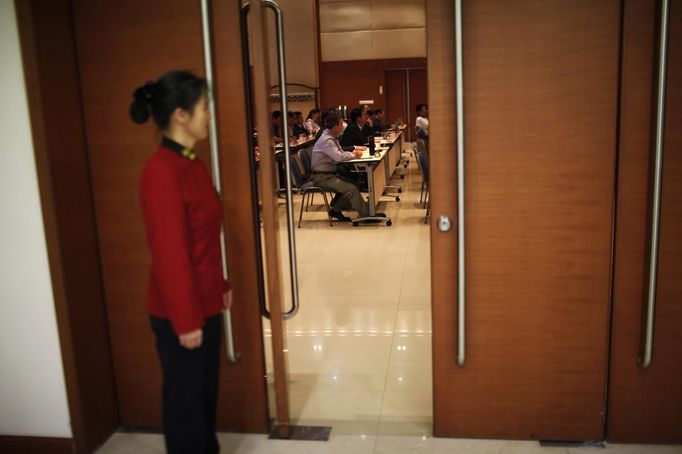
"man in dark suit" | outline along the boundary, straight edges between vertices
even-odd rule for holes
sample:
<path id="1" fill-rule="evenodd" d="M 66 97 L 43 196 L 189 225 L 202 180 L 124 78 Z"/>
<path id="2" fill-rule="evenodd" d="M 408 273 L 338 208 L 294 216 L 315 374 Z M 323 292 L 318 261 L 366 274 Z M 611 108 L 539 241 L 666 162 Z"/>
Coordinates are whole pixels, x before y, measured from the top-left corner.
<path id="1" fill-rule="evenodd" d="M 344 150 L 348 150 L 353 149 L 354 146 L 362 146 L 368 144 L 368 137 L 373 135 L 373 132 L 371 128 L 368 124 L 368 115 L 362 108 L 354 108 L 351 112 L 351 120 L 341 138 L 340 143 Z"/>

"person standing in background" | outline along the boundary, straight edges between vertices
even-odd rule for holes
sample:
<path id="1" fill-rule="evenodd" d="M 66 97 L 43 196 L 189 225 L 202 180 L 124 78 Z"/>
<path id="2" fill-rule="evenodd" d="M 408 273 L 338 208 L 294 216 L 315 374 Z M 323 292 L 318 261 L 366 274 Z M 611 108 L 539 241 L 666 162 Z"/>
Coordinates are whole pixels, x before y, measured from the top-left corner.
<path id="1" fill-rule="evenodd" d="M 208 172 L 193 150 L 195 143 L 208 137 L 207 82 L 186 71 L 173 71 L 136 89 L 129 112 L 134 123 L 143 124 L 152 116 L 162 135 L 161 144 L 143 166 L 139 195 L 151 259 L 151 266 L 147 296 L 147 306 L 161 364 L 163 379 L 163 429 L 167 452 L 171 454 L 190 453 L 219 453 L 219 444 L 215 433 L 222 318 L 222 310 L 231 307 L 232 292 L 222 273 L 220 238 L 222 208 Z"/>
<path id="2" fill-rule="evenodd" d="M 416 107 L 417 116 L 415 125 L 416 129 L 417 136 L 419 139 L 428 140 L 429 131 L 428 108 L 427 104 L 418 104 Z"/>

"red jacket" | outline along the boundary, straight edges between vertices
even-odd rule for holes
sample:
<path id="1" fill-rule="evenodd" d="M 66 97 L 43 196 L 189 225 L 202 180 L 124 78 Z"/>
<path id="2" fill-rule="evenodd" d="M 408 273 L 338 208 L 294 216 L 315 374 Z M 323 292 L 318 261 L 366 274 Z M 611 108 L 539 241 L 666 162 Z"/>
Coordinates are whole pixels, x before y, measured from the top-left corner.
<path id="1" fill-rule="evenodd" d="M 222 207 L 205 166 L 198 160 L 191 160 L 181 155 L 182 146 L 164 137 L 163 145 L 147 160 L 142 173 L 140 191 L 140 201 L 146 227 L 148 244 L 152 260 L 147 293 L 147 309 L 152 316 L 170 320 L 176 334 L 183 334 L 201 328 L 206 318 L 220 313 L 223 307 L 223 294 L 231 288 L 223 279 L 221 259 L 220 236 Z"/>

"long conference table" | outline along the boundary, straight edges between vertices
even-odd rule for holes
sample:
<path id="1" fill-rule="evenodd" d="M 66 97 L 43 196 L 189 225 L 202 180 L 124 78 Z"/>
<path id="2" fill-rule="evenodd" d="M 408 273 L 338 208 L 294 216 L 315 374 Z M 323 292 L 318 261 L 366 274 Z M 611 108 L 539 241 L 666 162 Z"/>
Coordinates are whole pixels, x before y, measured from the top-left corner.
<path id="1" fill-rule="evenodd" d="M 400 196 L 393 194 L 402 192 L 402 188 L 398 186 L 388 185 L 401 159 L 405 142 L 404 125 L 397 130 L 384 132 L 381 136 L 375 137 L 375 155 L 370 155 L 369 150 L 364 151 L 363 157 L 343 162 L 353 166 L 354 171 L 367 174 L 369 216 L 357 218 L 352 221 L 355 227 L 363 223 L 384 223 L 388 226 L 392 226 L 392 220 L 387 217 L 377 215 L 376 205 L 382 195 L 394 197 L 395 201 L 400 201 Z M 315 141 L 314 137 L 305 138 L 290 142 L 290 151 L 294 152 L 311 147 Z M 275 153 L 278 159 L 283 159 L 283 146 L 279 143 L 275 148 Z"/>
<path id="2" fill-rule="evenodd" d="M 392 220 L 387 217 L 377 215 L 376 205 L 381 196 L 392 196 L 396 201 L 400 201 L 400 196 L 391 194 L 402 192 L 402 188 L 388 184 L 396 169 L 401 158 L 404 145 L 404 127 L 398 130 L 385 133 L 380 137 L 375 137 L 375 155 L 371 155 L 367 149 L 361 158 L 348 161 L 343 164 L 351 164 L 356 172 L 361 172 L 367 175 L 368 194 L 369 216 L 352 220 L 354 227 L 366 222 L 384 222 L 388 226 L 392 226 Z"/>

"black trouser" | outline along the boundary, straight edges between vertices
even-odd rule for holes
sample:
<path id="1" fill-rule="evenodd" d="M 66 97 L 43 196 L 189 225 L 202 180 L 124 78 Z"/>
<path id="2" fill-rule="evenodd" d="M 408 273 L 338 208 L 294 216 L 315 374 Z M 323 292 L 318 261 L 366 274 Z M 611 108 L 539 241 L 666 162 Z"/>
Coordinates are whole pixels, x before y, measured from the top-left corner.
<path id="1" fill-rule="evenodd" d="M 161 362 L 163 377 L 163 429 L 167 452 L 171 454 L 214 454 L 220 451 L 215 431 L 218 388 L 218 377 L 222 316 L 220 314 L 206 319 L 203 331 L 203 338 L 201 347 L 192 350 L 182 347 L 168 320 L 151 317 L 151 325 L 156 337 L 156 344 Z"/>

